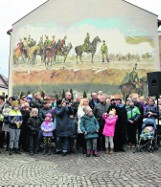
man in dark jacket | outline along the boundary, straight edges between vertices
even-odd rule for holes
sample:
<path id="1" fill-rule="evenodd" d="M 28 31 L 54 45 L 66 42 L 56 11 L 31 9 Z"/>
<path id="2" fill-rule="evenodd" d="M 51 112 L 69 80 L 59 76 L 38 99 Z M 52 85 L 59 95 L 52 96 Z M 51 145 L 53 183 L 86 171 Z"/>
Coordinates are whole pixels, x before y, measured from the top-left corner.
<path id="1" fill-rule="evenodd" d="M 57 101 L 57 105 L 54 110 L 54 112 L 56 116 L 56 154 L 61 152 L 62 150 L 62 155 L 65 156 L 66 156 L 67 152 L 69 148 L 69 137 L 73 135 L 75 132 L 74 128 L 73 127 L 73 122 L 71 118 L 70 119 L 70 115 L 73 115 L 74 113 L 73 109 L 70 104 L 71 103 L 67 104 L 65 100 L 60 100 L 62 99 L 58 100 Z"/>
<path id="2" fill-rule="evenodd" d="M 108 110 L 110 105 L 106 103 L 107 96 L 104 94 L 100 97 L 100 101 L 94 108 L 94 114 L 99 124 L 100 128 L 99 132 L 98 145 L 98 151 L 103 150 L 105 150 L 105 142 L 104 135 L 102 133 L 105 122 L 103 118 L 102 119 L 102 114 Z"/>
<path id="3" fill-rule="evenodd" d="M 121 96 L 118 94 L 117 93 L 114 97 L 114 101 L 116 101 L 109 107 L 108 112 L 113 109 L 117 110 L 116 111 L 116 115 L 118 115 L 118 119 L 116 123 L 115 129 L 114 140 L 114 151 L 118 152 L 119 151 L 124 152 L 125 150 L 124 151 L 124 146 L 126 139 L 126 133 L 127 119 L 127 115 L 125 105 L 124 106 L 121 102 Z"/>

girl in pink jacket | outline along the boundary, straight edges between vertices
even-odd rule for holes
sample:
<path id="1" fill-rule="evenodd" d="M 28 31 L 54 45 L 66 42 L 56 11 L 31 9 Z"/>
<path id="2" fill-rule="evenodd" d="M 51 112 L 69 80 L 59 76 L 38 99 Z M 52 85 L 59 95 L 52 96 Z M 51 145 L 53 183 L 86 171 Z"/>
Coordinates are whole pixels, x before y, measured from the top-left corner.
<path id="1" fill-rule="evenodd" d="M 103 113 L 102 117 L 105 121 L 105 123 L 104 128 L 102 133 L 105 137 L 105 142 L 106 154 L 110 153 L 111 154 L 113 153 L 114 145 L 113 140 L 115 129 L 115 125 L 118 118 L 117 114 L 116 116 L 116 111 L 117 110 L 113 109 L 109 111 L 109 114 L 105 113 Z M 110 148 L 109 150 L 109 146 L 110 144 Z"/>

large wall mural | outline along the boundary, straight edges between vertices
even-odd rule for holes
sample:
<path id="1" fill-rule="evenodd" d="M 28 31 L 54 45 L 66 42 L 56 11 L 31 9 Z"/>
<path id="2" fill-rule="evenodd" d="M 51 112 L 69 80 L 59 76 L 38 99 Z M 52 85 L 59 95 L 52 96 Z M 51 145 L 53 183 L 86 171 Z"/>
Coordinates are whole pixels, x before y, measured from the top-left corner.
<path id="1" fill-rule="evenodd" d="M 56 22 L 38 22 L 31 24 L 26 24 L 18 29 L 14 37 L 12 56 L 12 65 L 13 93 L 18 94 L 22 89 L 26 93 L 29 89 L 33 92 L 39 89 L 47 90 L 45 92 L 53 93 L 60 92 L 64 89 L 67 90 L 72 89 L 77 93 L 85 91 L 89 92 L 102 90 L 109 95 L 120 91 L 126 98 L 125 94 L 132 90 L 141 94 L 146 93 L 146 73 L 155 70 L 154 64 L 155 58 L 155 44 L 154 42 L 155 34 L 150 31 L 145 27 L 139 27 L 132 22 L 130 16 L 125 16 L 113 17 L 115 16 L 109 18 L 85 19 L 77 21 L 67 27 Z"/>

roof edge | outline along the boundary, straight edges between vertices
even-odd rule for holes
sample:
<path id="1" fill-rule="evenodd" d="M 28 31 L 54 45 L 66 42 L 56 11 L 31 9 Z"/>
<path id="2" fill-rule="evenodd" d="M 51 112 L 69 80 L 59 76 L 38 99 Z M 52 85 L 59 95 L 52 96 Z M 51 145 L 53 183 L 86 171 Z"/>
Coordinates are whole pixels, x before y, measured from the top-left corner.
<path id="1" fill-rule="evenodd" d="M 11 25 L 13 26 L 14 25 L 22 19 L 30 14 L 45 4 L 51 0 L 47 0 L 47 1 L 43 3 L 28 13 L 15 22 Z"/>
<path id="2" fill-rule="evenodd" d="M 158 17 L 158 15 L 152 12 L 140 7 L 129 2 L 125 0 L 121 0 L 127 3 L 140 9 L 154 15 Z"/>

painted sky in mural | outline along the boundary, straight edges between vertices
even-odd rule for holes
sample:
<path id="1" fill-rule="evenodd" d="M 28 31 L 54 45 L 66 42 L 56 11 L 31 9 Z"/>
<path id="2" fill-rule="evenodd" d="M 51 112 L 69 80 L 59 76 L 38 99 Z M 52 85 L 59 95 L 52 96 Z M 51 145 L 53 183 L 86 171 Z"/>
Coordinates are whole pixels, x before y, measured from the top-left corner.
<path id="1" fill-rule="evenodd" d="M 108 52 L 114 54 L 119 53 L 123 55 L 128 53 L 141 55 L 148 52 L 153 55 L 154 46 L 153 39 L 154 36 L 147 30 L 144 28 L 138 28 L 131 22 L 130 18 L 120 17 L 112 17 L 114 18 L 100 19 L 88 19 L 77 22 L 67 28 L 62 25 L 59 25 L 55 23 L 36 23 L 33 25 L 25 25 L 25 27 L 21 28 L 17 34 L 15 46 L 16 46 L 20 38 L 26 37 L 29 34 L 38 42 L 41 36 L 48 35 L 50 40 L 54 34 L 56 40 L 61 39 L 65 36 L 67 37 L 66 43 L 71 42 L 74 48 L 70 51 L 70 55 L 75 54 L 74 47 L 81 44 L 83 44 L 87 31 L 90 35 L 90 40 L 92 41 L 94 37 L 98 35 L 101 40 L 105 40 L 108 46 Z M 99 49 L 100 47 L 99 45 L 96 53 L 100 53 Z M 44 39 L 45 41 L 45 36 Z"/>

